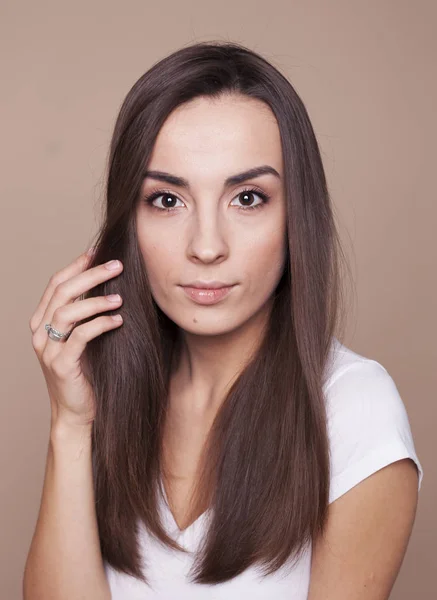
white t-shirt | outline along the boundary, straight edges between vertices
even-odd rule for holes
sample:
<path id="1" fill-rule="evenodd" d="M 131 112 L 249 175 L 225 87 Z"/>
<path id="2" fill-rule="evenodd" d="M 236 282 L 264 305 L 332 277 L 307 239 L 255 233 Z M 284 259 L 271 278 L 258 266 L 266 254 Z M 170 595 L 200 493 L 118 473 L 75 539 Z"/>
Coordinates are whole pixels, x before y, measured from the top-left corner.
<path id="1" fill-rule="evenodd" d="M 419 470 L 419 490 L 423 479 L 423 470 L 416 454 L 409 422 L 405 407 L 393 380 L 387 371 L 379 362 L 355 353 L 334 338 L 325 383 L 331 463 L 331 473 L 329 502 L 331 503 L 367 477 L 389 464 L 407 457 L 413 459 Z M 311 543 L 293 569 L 287 563 L 277 572 L 263 578 L 258 566 L 251 567 L 230 581 L 215 585 L 192 584 L 187 576 L 195 552 L 211 514 L 210 508 L 185 530 L 179 531 L 166 501 L 159 506 L 165 528 L 190 554 L 165 548 L 140 524 L 140 542 L 144 557 L 145 573 L 152 587 L 128 575 L 120 574 L 104 562 L 113 600 L 147 600 L 151 599 L 182 600 L 239 600 L 246 598 L 257 600 L 272 598 L 276 600 L 307 600 L 310 580 Z"/>

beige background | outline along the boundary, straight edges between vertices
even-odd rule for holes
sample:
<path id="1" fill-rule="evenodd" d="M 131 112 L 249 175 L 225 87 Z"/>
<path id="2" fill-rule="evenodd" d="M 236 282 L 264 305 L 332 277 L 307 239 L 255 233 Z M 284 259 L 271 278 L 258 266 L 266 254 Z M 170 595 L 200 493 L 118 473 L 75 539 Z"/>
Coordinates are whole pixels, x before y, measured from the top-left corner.
<path id="1" fill-rule="evenodd" d="M 87 247 L 97 227 L 106 154 L 116 113 L 131 85 L 158 59 L 184 45 L 210 39 L 238 41 L 263 54 L 288 76 L 305 102 L 319 140 L 342 235 L 351 260 L 356 287 L 356 299 L 349 318 L 347 346 L 382 363 L 392 374 L 407 408 L 418 453 L 425 472 L 418 513 L 409 548 L 391 598 L 395 600 L 430 599 L 435 591 L 436 490 L 435 451 L 437 338 L 436 323 L 436 177 L 437 89 L 435 76 L 437 5 L 434 0 L 356 0 L 271 1 L 237 0 L 216 3 L 201 1 L 122 2 L 81 0 L 75 2 L 2 0 L 0 5 L 1 115 L 1 247 L 2 311 L 0 434 L 1 479 L 0 598 L 20 600 L 23 568 L 39 507 L 50 415 L 44 379 L 31 345 L 29 320 L 52 273 L 68 263 Z"/>

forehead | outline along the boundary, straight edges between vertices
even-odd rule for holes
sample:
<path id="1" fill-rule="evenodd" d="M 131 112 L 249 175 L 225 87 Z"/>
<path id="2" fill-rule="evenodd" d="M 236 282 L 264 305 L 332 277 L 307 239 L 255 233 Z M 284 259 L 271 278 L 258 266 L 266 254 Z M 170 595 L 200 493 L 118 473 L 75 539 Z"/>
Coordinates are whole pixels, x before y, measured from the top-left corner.
<path id="1" fill-rule="evenodd" d="M 268 105 L 258 100 L 243 96 L 225 95 L 217 99 L 199 97 L 178 107 L 169 116 L 164 123 L 157 137 L 148 165 L 149 170 L 171 170 L 187 177 L 211 176 L 216 175 L 222 179 L 233 173 L 264 164 L 270 164 L 280 173 L 282 169 L 282 153 L 279 129 L 275 116 Z"/>

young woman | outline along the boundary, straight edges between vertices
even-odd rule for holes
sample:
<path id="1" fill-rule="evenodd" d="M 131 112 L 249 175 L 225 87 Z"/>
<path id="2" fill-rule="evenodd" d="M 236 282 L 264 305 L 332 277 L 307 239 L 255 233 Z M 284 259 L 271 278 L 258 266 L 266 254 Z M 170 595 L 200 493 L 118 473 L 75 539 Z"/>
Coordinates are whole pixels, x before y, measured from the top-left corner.
<path id="1" fill-rule="evenodd" d="M 415 449 L 406 410 L 392 377 L 379 362 L 355 353 L 338 340 L 345 312 L 341 276 L 342 254 L 318 146 L 305 106 L 287 79 L 262 57 L 238 44 L 210 42 L 187 46 L 158 62 L 135 83 L 121 107 L 110 148 L 105 217 L 93 255 L 82 255 L 52 277 L 30 322 L 34 346 L 46 378 L 53 414 L 41 510 L 24 575 L 25 600 L 53 597 L 125 600 L 156 598 L 194 599 L 381 600 L 388 598 L 405 553 L 412 527 L 423 473 Z"/>

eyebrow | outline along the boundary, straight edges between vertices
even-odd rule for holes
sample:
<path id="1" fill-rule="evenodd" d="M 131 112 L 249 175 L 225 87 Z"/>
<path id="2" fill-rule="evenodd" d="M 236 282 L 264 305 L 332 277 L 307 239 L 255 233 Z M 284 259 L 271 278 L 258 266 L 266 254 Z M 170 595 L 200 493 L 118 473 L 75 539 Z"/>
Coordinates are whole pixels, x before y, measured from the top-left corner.
<path id="1" fill-rule="evenodd" d="M 228 187 L 242 183 L 247 180 L 267 174 L 272 174 L 280 180 L 281 178 L 278 172 L 272 167 L 268 165 L 262 165 L 228 177 L 225 181 L 225 187 Z M 188 189 L 190 188 L 189 182 L 184 178 L 160 171 L 152 170 L 144 173 L 143 177 L 162 181 L 166 183 Z"/>

